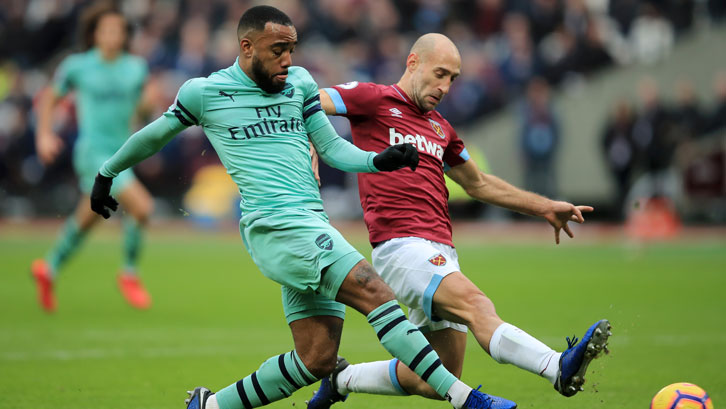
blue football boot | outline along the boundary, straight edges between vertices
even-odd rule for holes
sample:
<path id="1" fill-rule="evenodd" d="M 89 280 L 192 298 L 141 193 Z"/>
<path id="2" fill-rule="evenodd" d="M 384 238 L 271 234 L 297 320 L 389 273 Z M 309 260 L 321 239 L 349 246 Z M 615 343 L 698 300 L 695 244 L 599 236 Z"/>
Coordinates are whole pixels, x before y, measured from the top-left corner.
<path id="1" fill-rule="evenodd" d="M 559 373 L 554 388 L 563 395 L 567 397 L 573 396 L 578 392 L 583 390 L 582 386 L 585 382 L 584 376 L 590 362 L 599 355 L 601 351 L 609 353 L 607 346 L 608 338 L 612 335 L 611 331 L 611 326 L 608 320 L 604 319 L 592 325 L 587 331 L 579 343 L 576 337 L 571 340 L 567 336 L 568 349 L 562 353 L 559 362 Z"/>
<path id="2" fill-rule="evenodd" d="M 329 376 L 322 379 L 319 389 L 314 394 L 312 398 L 307 403 L 307 409 L 327 409 L 336 402 L 341 402 L 347 399 L 348 395 L 342 395 L 336 391 L 336 380 L 339 373 L 349 366 L 349 364 L 345 358 L 338 356 L 336 366 L 333 372 Z"/>
<path id="3" fill-rule="evenodd" d="M 499 397 L 487 394 L 480 391 L 481 385 L 476 389 L 471 391 L 467 399 L 461 409 L 513 409 L 517 408 L 517 404 L 515 402 Z"/>
<path id="4" fill-rule="evenodd" d="M 208 389 L 204 387 L 197 387 L 192 391 L 187 391 L 189 398 L 185 399 L 185 403 L 187 404 L 187 409 L 204 409 L 207 401 L 210 396 L 214 394 Z"/>

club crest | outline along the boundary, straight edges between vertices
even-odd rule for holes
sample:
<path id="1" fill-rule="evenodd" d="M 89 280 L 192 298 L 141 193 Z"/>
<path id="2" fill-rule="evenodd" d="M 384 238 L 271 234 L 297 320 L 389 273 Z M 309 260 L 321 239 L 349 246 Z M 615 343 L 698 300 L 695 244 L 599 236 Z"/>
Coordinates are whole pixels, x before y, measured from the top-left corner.
<path id="1" fill-rule="evenodd" d="M 316 244 L 320 249 L 325 250 L 332 250 L 333 246 L 333 242 L 331 237 L 326 233 L 324 233 L 317 237 L 315 241 Z"/>
<path id="2" fill-rule="evenodd" d="M 285 96 L 289 98 L 292 98 L 295 92 L 295 89 L 293 85 L 289 83 L 286 83 L 285 87 L 283 89 L 280 93 Z"/>
<path id="3" fill-rule="evenodd" d="M 442 127 L 438 122 L 431 119 L 429 119 L 430 125 L 431 125 L 433 129 L 440 138 L 445 139 L 446 137 Z"/>
<path id="4" fill-rule="evenodd" d="M 447 261 L 445 257 L 441 254 L 439 254 L 427 260 L 431 263 L 436 266 L 441 266 L 445 265 Z"/>

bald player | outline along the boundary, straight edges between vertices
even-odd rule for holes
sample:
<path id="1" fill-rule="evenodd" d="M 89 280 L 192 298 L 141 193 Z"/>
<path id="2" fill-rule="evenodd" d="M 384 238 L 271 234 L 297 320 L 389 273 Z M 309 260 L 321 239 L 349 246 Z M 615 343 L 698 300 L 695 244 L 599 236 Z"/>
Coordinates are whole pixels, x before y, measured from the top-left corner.
<path id="1" fill-rule="evenodd" d="M 517 188 L 497 177 L 482 172 L 470 157 L 462 141 L 451 126 L 435 109 L 460 73 L 461 58 L 456 46 L 442 34 L 425 34 L 415 42 L 406 61 L 405 71 L 396 85 L 351 82 L 320 90 L 321 105 L 327 114 L 346 116 L 350 121 L 354 143 L 362 149 L 377 151 L 398 143 L 411 143 L 418 151 L 420 161 L 416 172 L 407 170 L 386 174 L 358 174 L 360 198 L 373 249 L 372 256 L 374 268 L 394 291 L 398 299 L 409 307 L 409 320 L 424 333 L 448 369 L 459 377 L 462 371 L 467 329 L 471 330 L 480 346 L 499 363 L 509 363 L 545 378 L 564 396 L 572 396 L 581 390 L 588 363 L 607 347 L 610 325 L 607 320 L 599 320 L 588 329 L 580 342 L 567 338 L 568 349 L 559 353 L 515 326 L 505 322 L 497 315 L 493 302 L 462 273 L 453 244 L 444 173 L 463 187 L 472 198 L 529 215 L 543 217 L 553 228 L 558 245 L 561 230 L 573 238 L 568 222 L 584 223 L 583 212 L 591 212 L 593 208 L 550 199 Z M 335 402 L 345 400 L 349 392 L 395 395 L 414 394 L 436 399 L 434 391 L 398 359 L 350 365 L 342 357 L 331 376 L 322 380 L 320 388 L 309 402 L 308 409 L 327 408 Z"/>

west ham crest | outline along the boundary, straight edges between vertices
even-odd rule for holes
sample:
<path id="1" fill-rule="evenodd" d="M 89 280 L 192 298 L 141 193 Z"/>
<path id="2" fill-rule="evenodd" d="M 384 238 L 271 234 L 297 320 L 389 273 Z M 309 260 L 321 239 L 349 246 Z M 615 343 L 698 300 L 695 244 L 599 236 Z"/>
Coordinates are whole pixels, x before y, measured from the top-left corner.
<path id="1" fill-rule="evenodd" d="M 440 138 L 445 139 L 446 137 L 442 127 L 438 122 L 431 119 L 429 119 L 430 125 L 431 125 L 433 129 Z"/>
<path id="2" fill-rule="evenodd" d="M 431 263 L 436 266 L 441 266 L 445 265 L 447 261 L 446 261 L 445 257 L 441 254 L 439 254 L 427 260 Z"/>

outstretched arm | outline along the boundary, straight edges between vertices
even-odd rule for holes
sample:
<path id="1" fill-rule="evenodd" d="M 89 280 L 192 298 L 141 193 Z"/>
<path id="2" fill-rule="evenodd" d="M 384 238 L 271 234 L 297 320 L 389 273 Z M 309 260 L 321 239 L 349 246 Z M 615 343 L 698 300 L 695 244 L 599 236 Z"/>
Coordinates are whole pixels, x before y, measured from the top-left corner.
<path id="1" fill-rule="evenodd" d="M 111 216 L 108 208 L 115 211 L 118 204 L 110 195 L 113 178 L 117 176 L 122 171 L 131 167 L 159 151 L 164 146 L 177 134 L 187 127 L 180 123 L 177 119 L 165 114 L 156 120 L 132 135 L 118 151 L 102 165 L 96 178 L 92 190 L 90 200 L 92 210 L 107 219 Z"/>
<path id="2" fill-rule="evenodd" d="M 133 166 L 157 152 L 164 146 L 177 134 L 185 128 L 177 119 L 167 115 L 163 115 L 131 136 L 117 152 L 103 164 L 99 171 L 102 176 L 112 178 L 117 176 L 120 172 Z"/>
<path id="3" fill-rule="evenodd" d="M 581 212 L 590 212 L 594 210 L 591 206 L 576 206 L 570 203 L 561 201 L 554 201 L 534 193 L 522 190 L 493 175 L 487 174 L 481 171 L 473 160 L 469 159 L 462 164 L 451 168 L 447 173 L 450 178 L 462 186 L 469 195 L 478 200 L 525 214 L 543 217 L 552 225 L 555 231 L 555 240 L 558 245 L 560 241 L 560 230 L 564 230 L 569 237 L 575 237 L 567 223 L 571 221 L 579 223 L 585 222 Z"/>

